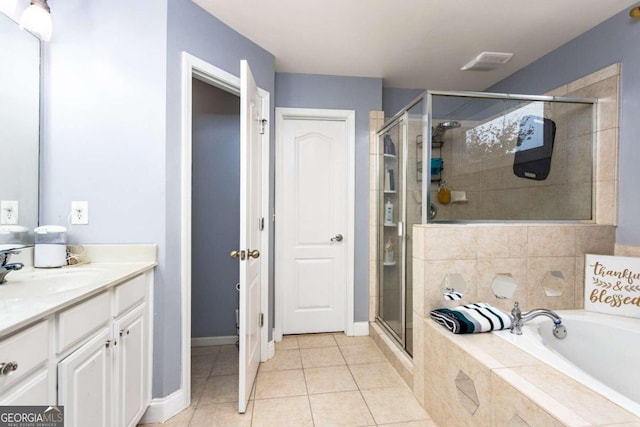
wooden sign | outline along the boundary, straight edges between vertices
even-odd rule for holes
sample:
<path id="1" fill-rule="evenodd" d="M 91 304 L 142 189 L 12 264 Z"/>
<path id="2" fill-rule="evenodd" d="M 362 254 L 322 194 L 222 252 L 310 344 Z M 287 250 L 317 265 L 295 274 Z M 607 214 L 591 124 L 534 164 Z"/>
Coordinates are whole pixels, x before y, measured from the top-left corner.
<path id="1" fill-rule="evenodd" d="M 640 318 L 640 258 L 609 256 L 587 254 L 585 260 L 585 310 L 590 311 L 636 318 Z"/>

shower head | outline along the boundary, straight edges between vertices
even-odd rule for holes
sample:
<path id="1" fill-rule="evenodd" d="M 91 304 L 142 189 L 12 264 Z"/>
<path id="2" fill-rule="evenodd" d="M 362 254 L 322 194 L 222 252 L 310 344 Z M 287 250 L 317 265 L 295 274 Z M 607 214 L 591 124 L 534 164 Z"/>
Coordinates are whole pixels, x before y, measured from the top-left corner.
<path id="1" fill-rule="evenodd" d="M 457 128 L 462 125 L 457 121 L 446 121 L 440 123 L 434 128 L 432 128 L 432 143 L 442 143 L 444 135 L 447 130 Z"/>
<path id="2" fill-rule="evenodd" d="M 462 125 L 457 121 L 446 121 L 438 124 L 438 127 L 446 130 L 459 127 Z"/>

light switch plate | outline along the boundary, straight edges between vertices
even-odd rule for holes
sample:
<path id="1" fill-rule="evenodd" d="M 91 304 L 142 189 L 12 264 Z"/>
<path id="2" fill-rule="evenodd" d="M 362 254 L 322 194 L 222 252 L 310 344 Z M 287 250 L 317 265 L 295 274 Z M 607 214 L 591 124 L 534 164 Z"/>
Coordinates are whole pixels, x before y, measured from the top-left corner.
<path id="1" fill-rule="evenodd" d="M 89 222 L 88 201 L 71 201 L 71 225 L 87 225 Z"/>
<path id="2" fill-rule="evenodd" d="M 0 203 L 0 224 L 13 225 L 18 224 L 19 218 L 19 205 L 18 201 L 14 200 L 2 200 Z"/>

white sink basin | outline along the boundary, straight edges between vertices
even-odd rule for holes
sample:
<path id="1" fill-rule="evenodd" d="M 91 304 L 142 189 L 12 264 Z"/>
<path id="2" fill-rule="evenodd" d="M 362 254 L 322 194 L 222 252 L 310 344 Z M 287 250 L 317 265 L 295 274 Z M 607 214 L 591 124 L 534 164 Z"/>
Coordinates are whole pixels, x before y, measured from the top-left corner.
<path id="1" fill-rule="evenodd" d="M 41 297 L 77 289 L 88 285 L 105 276 L 105 271 L 101 269 L 87 268 L 78 269 L 68 268 L 63 268 L 59 269 L 37 270 L 20 271 L 9 273 L 6 277 L 7 281 L 0 286 L 0 299 L 17 299 Z"/>

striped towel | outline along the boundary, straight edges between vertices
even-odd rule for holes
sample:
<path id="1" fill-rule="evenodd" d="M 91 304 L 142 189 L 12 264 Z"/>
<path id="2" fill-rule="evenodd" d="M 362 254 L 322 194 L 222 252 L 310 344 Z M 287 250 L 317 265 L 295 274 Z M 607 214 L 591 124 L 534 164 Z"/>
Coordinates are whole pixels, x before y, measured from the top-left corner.
<path id="1" fill-rule="evenodd" d="M 463 296 L 463 294 L 459 292 L 453 291 L 449 291 L 451 292 L 446 292 L 443 294 L 443 298 L 446 300 L 461 300 Z"/>
<path id="2" fill-rule="evenodd" d="M 511 315 L 486 303 L 476 303 L 463 305 L 449 309 L 447 308 L 438 309 L 431 311 L 430 315 L 432 319 L 456 334 L 487 332 L 494 330 L 500 330 L 510 328 L 512 323 Z"/>

